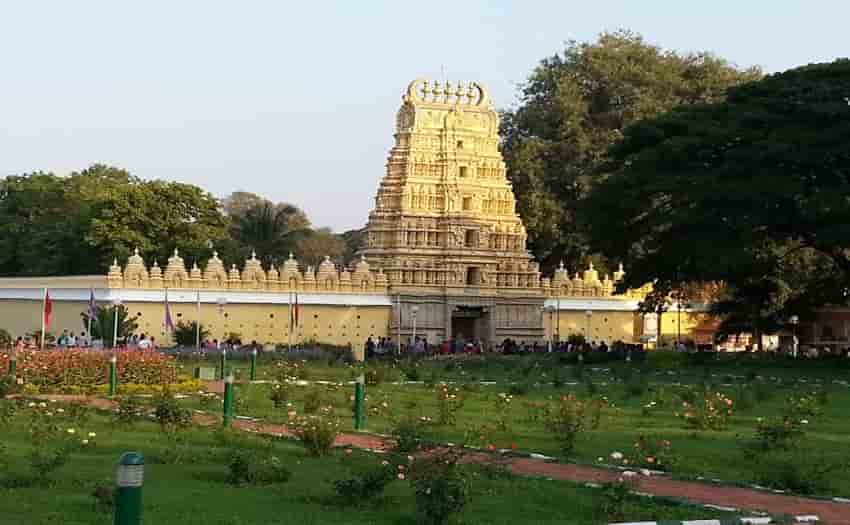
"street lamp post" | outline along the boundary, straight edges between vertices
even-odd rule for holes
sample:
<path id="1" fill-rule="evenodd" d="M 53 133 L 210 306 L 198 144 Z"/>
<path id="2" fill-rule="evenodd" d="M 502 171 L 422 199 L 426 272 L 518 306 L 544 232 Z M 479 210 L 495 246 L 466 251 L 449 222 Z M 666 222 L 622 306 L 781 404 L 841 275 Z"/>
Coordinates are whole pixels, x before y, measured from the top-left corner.
<path id="1" fill-rule="evenodd" d="M 559 345 L 561 341 L 560 334 L 560 294 L 556 299 L 556 321 L 557 321 L 555 330 L 556 336 L 556 341 Z"/>
<path id="2" fill-rule="evenodd" d="M 799 317 L 796 315 L 792 315 L 789 319 L 789 323 L 792 327 L 792 357 L 796 360 L 798 353 L 798 345 L 797 328 L 799 321 Z"/>
<path id="3" fill-rule="evenodd" d="M 549 305 L 544 307 L 544 311 L 549 314 L 549 323 L 550 327 L 548 341 L 548 349 L 550 353 L 552 350 L 554 335 L 554 331 L 553 316 L 555 309 L 553 306 Z"/>
<path id="4" fill-rule="evenodd" d="M 113 349 L 117 347 L 118 329 L 118 310 L 122 303 L 120 299 L 115 299 L 112 301 L 114 321 L 113 342 Z"/>
<path id="5" fill-rule="evenodd" d="M 226 358 L 226 347 L 223 340 L 224 335 L 226 335 L 224 331 L 222 333 L 222 337 L 219 341 L 220 350 L 219 379 L 221 380 L 225 380 Z M 220 322 L 222 325 L 222 330 L 224 324 L 223 322 L 224 308 L 227 303 L 227 299 L 223 297 L 218 297 L 217 302 Z"/>
<path id="6" fill-rule="evenodd" d="M 417 313 L 419 309 L 418 305 L 414 305 L 411 307 L 412 319 L 412 332 L 411 343 L 415 348 L 416 340 Z"/>

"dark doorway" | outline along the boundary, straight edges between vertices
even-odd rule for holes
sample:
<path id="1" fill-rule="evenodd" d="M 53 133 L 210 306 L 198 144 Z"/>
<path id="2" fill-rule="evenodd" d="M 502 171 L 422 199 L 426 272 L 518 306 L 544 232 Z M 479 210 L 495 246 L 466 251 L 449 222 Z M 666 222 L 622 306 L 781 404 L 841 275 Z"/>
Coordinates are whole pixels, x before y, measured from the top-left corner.
<path id="1" fill-rule="evenodd" d="M 483 307 L 465 306 L 459 306 L 454 309 L 451 322 L 452 330 L 452 338 L 459 342 L 486 341 L 489 339 L 489 314 L 485 311 Z"/>

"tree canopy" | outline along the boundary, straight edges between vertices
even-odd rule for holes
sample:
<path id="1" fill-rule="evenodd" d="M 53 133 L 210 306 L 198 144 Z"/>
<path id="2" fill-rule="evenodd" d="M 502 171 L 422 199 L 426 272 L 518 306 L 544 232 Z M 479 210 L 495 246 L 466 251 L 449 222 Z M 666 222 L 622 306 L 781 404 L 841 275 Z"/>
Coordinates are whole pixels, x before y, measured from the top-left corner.
<path id="1" fill-rule="evenodd" d="M 730 89 L 724 102 L 677 107 L 671 112 L 635 123 L 626 129 L 622 140 L 609 150 L 605 171 L 611 174 L 596 185 L 583 207 L 594 248 L 625 263 L 629 269 L 622 287 L 654 282 L 659 289 L 668 289 L 683 281 L 727 282 L 727 295 L 719 300 L 714 309 L 751 326 L 777 324 L 790 314 L 818 304 L 846 302 L 850 276 L 850 59 L 795 69 Z"/>
<path id="2" fill-rule="evenodd" d="M 580 228 L 585 211 L 580 202 L 607 161 L 609 147 L 622 137 L 622 130 L 632 123 L 670 110 L 678 105 L 722 101 L 728 87 L 759 78 L 761 74 L 758 69 L 741 70 L 710 53 L 677 54 L 647 43 L 640 35 L 627 31 L 602 34 L 594 43 L 568 42 L 564 52 L 542 60 L 522 87 L 519 107 L 502 113 L 502 148 L 518 201 L 518 209 L 529 233 L 529 248 L 547 272 L 562 260 L 573 269 L 591 254 L 587 236 Z"/>
<path id="3" fill-rule="evenodd" d="M 206 260 L 215 248 L 226 261 L 240 264 L 255 250 L 266 264 L 279 264 L 292 252 L 303 250 L 311 265 L 328 255 L 341 260 L 346 243 L 327 229 L 312 230 L 307 214 L 289 203 L 274 203 L 253 193 L 235 192 L 221 201 L 199 187 L 175 182 L 142 180 L 119 168 L 97 164 L 66 177 L 42 172 L 0 178 L 0 276 L 33 276 L 101 274 L 114 259 L 125 260 L 136 247 L 149 263 L 157 259 L 162 265 L 177 247 L 189 262 Z"/>
<path id="4" fill-rule="evenodd" d="M 136 246 L 148 257 L 164 260 L 176 246 L 189 254 L 198 254 L 206 249 L 208 244 L 226 236 L 226 220 L 219 211 L 216 199 L 198 187 L 174 182 L 142 181 L 119 169 L 101 165 L 94 165 L 88 169 L 63 177 L 41 172 L 25 175 L 8 177 L 0 181 L 0 275 L 51 275 L 101 273 L 113 259 L 127 257 Z"/>

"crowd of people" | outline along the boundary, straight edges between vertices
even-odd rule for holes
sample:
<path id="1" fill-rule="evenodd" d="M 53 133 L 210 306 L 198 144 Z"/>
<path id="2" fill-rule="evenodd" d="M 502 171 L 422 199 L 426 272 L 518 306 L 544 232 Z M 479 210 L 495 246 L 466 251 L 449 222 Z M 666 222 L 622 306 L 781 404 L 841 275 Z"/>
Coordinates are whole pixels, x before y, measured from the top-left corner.
<path id="1" fill-rule="evenodd" d="M 422 356 L 453 355 L 496 353 L 506 355 L 518 355 L 556 352 L 561 353 L 609 353 L 615 350 L 634 351 L 643 351 L 643 345 L 618 342 L 611 346 L 603 341 L 580 342 L 564 341 L 560 342 L 522 341 L 518 342 L 510 338 L 504 339 L 500 344 L 492 346 L 478 339 L 467 340 L 452 338 L 437 344 L 430 343 L 426 337 L 418 336 L 401 345 L 400 353 L 405 355 Z M 398 346 L 388 337 L 382 337 L 376 340 L 369 336 L 364 344 L 364 352 L 367 359 L 387 354 L 397 355 Z"/>

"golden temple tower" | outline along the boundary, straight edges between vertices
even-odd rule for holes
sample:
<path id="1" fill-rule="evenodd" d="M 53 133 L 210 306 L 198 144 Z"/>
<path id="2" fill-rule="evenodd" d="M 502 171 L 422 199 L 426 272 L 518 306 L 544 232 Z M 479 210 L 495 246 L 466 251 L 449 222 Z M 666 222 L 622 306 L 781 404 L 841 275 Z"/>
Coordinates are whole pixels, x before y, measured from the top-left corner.
<path id="1" fill-rule="evenodd" d="M 416 335 L 426 335 L 431 343 L 450 337 L 494 342 L 499 337 L 536 338 L 540 336 L 542 293 L 538 266 L 526 250 L 526 231 L 515 209 L 515 199 L 499 149 L 498 116 L 485 89 L 479 83 L 441 83 L 418 79 L 409 84 L 396 118 L 395 143 L 389 154 L 386 174 L 381 182 L 367 226 L 367 241 L 362 253 L 372 266 L 379 268 L 388 276 L 391 293 L 397 296 L 399 304 L 395 322 L 404 339 L 412 335 L 414 317 L 420 325 Z"/>

